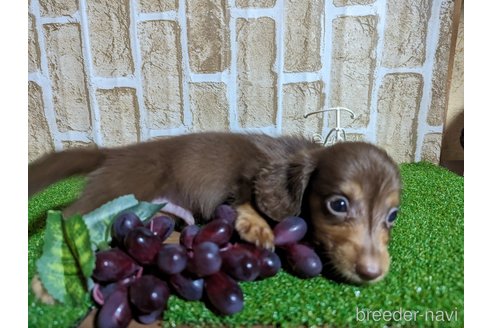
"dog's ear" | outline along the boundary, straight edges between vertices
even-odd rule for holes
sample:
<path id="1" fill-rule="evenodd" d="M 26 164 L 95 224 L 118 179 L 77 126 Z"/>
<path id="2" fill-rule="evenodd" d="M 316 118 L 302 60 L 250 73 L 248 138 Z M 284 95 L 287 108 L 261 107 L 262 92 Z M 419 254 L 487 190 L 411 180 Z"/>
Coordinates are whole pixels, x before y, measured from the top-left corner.
<path id="1" fill-rule="evenodd" d="M 289 161 L 278 163 L 273 163 L 263 168 L 256 177 L 254 188 L 256 206 L 263 213 L 274 220 L 279 221 L 288 216 L 299 214 L 301 210 L 302 198 L 312 173 L 316 167 L 316 162 L 315 158 L 311 152 L 302 152 L 294 155 Z"/>

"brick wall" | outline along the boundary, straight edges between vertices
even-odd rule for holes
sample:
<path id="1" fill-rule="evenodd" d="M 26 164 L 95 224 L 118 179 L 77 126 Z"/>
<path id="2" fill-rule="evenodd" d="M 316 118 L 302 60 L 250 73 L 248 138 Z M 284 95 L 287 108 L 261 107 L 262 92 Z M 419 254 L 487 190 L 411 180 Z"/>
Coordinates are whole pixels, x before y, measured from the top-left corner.
<path id="1" fill-rule="evenodd" d="M 271 134 L 297 133 L 309 136 L 318 132 L 327 133 L 334 123 L 331 115 L 302 117 L 307 112 L 335 106 L 349 107 L 357 113 L 355 120 L 342 119 L 350 140 L 366 140 L 385 147 L 398 162 L 410 162 L 424 159 L 438 162 L 446 99 L 446 83 L 454 2 L 449 0 L 177 0 L 29 0 L 29 159 L 33 160 L 48 151 L 85 146 L 117 146 L 164 136 L 204 130 L 259 131 Z"/>

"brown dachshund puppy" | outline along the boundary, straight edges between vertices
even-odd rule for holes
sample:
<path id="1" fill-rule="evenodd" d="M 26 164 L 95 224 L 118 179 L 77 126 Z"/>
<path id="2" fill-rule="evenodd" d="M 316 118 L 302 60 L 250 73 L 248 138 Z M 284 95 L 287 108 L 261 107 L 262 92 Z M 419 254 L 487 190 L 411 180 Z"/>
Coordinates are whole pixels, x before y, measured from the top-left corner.
<path id="1" fill-rule="evenodd" d="M 326 148 L 300 137 L 272 137 L 254 134 L 211 133 L 185 135 L 118 148 L 93 150 L 70 150 L 48 155 L 29 166 L 29 195 L 55 181 L 74 174 L 89 173 L 86 187 L 79 199 L 65 210 L 65 216 L 77 213 L 84 214 L 121 195 L 134 194 L 138 200 L 153 201 L 168 201 L 185 220 L 209 219 L 217 206 L 225 202 L 232 204 L 238 211 L 236 229 L 243 239 L 267 248 L 273 248 L 273 234 L 267 220 L 279 221 L 288 216 L 302 214 L 309 224 L 313 241 L 339 275 L 352 282 L 372 282 L 382 279 L 388 271 L 390 259 L 387 248 L 391 228 L 399 207 L 401 185 L 398 167 L 385 152 L 370 144 L 358 142 L 342 143 Z"/>

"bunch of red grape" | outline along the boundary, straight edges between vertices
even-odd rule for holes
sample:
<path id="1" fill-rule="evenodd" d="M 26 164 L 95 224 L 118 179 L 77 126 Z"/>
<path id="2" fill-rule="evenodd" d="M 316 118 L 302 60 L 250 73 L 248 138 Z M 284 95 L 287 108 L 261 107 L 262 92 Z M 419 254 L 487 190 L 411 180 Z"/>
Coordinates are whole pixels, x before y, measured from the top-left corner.
<path id="1" fill-rule="evenodd" d="M 221 205 L 216 209 L 213 220 L 201 227 L 194 225 L 186 226 L 181 232 L 179 244 L 162 243 L 174 232 L 174 221 L 166 216 L 157 216 L 144 223 L 133 212 L 123 212 L 116 217 L 112 226 L 112 238 L 113 248 L 96 252 L 96 264 L 92 276 L 95 283 L 92 293 L 94 299 L 100 306 L 95 323 L 99 327 L 127 327 L 133 317 L 142 324 L 149 324 L 161 319 L 171 292 L 186 300 L 204 300 L 216 312 L 223 315 L 229 315 L 241 311 L 244 305 L 243 294 L 238 282 L 259 280 L 274 276 L 281 269 L 281 260 L 276 253 L 239 240 L 234 228 L 236 213 L 234 209 L 227 205 Z M 319 258 L 311 247 L 299 243 L 307 231 L 306 221 L 298 217 L 289 217 L 274 226 L 275 245 L 285 258 L 285 262 L 294 274 L 304 278 L 316 276 L 321 272 L 322 266 Z"/>

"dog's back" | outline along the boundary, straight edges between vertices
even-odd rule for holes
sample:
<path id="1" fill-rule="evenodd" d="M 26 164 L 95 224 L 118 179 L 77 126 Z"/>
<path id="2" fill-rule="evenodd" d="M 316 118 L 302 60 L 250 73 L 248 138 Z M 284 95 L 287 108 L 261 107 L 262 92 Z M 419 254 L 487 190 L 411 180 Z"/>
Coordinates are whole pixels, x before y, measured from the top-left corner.
<path id="1" fill-rule="evenodd" d="M 165 197 L 191 211 L 196 216 L 209 218 L 215 207 L 226 200 L 243 202 L 251 200 L 253 178 L 260 169 L 269 163 L 284 162 L 297 151 L 315 145 L 306 139 L 294 137 L 273 138 L 265 135 L 253 134 L 209 133 L 196 133 L 147 142 L 114 149 L 88 150 L 72 150 L 50 155 L 32 164 L 29 168 L 29 185 L 30 193 L 69 175 L 89 172 L 87 185 L 80 199 L 66 210 L 68 215 L 77 212 L 85 213 L 121 195 L 134 194 L 138 199 L 150 201 L 160 197 Z"/>

